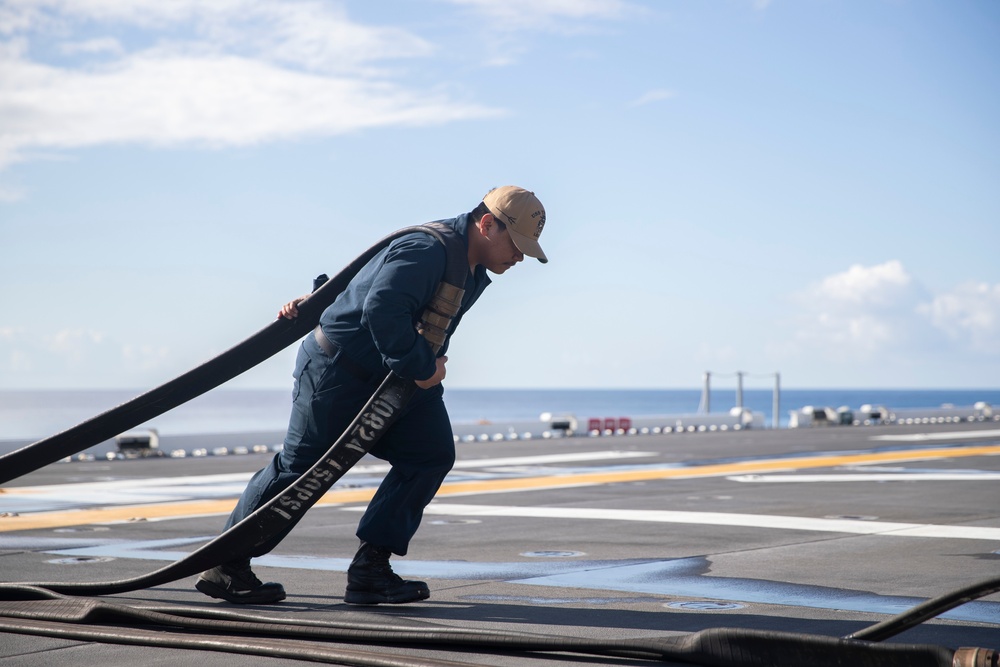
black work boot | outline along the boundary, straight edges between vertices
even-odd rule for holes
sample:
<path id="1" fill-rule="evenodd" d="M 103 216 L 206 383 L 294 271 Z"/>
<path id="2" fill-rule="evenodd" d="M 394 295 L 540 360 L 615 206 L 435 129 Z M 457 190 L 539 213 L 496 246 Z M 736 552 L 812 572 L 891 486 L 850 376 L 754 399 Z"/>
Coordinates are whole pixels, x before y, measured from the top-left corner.
<path id="1" fill-rule="evenodd" d="M 376 605 L 382 603 L 401 604 L 429 598 L 429 588 L 425 582 L 404 580 L 393 572 L 388 561 L 391 555 L 390 549 L 363 542 L 348 570 L 348 581 L 344 598 L 345 603 L 361 605 Z"/>
<path id="2" fill-rule="evenodd" d="M 281 584 L 271 582 L 263 583 L 252 573 L 249 559 L 245 561 L 234 561 L 203 572 L 195 584 L 196 589 L 209 596 L 222 599 L 235 604 L 268 604 L 278 602 L 286 598 L 285 590 Z"/>

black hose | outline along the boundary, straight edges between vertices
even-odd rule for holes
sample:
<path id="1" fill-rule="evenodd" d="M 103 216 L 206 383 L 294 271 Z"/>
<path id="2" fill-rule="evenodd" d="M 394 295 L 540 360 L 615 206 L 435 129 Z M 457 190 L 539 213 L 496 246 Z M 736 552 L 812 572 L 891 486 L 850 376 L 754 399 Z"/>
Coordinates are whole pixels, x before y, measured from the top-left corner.
<path id="1" fill-rule="evenodd" d="M 182 559 L 155 571 L 136 578 L 104 582 L 51 582 L 32 584 L 65 595 L 108 595 L 157 586 L 199 573 L 232 559 L 234 554 L 249 553 L 273 535 L 297 523 L 307 511 L 351 467 L 367 453 L 368 449 L 397 419 L 403 407 L 416 388 L 413 382 L 390 374 L 345 432 L 322 458 L 287 488 L 233 527 Z"/>
<path id="2" fill-rule="evenodd" d="M 995 577 L 945 594 L 922 603 L 898 615 L 846 636 L 850 639 L 860 639 L 877 642 L 891 637 L 962 604 L 985 596 L 1000 591 L 1000 577 Z"/>
<path id="3" fill-rule="evenodd" d="M 892 618 L 847 636 L 843 639 L 879 642 L 962 604 L 996 592 L 1000 579 L 990 579 L 928 601 Z M 287 619 L 213 608 L 165 606 L 161 607 L 147 605 L 139 608 L 145 611 L 167 613 L 177 617 L 226 620 L 278 624 L 287 623 Z M 0 601 L 40 601 L 65 600 L 65 597 L 49 589 L 33 584 L 13 584 L 0 584 Z M 317 620 L 299 619 L 294 625 L 368 631 L 372 628 L 371 624 L 339 620 Z M 476 637 L 489 636 L 506 637 L 509 633 L 498 631 L 476 630 L 457 628 L 449 628 L 450 633 Z M 391 626 L 383 624 L 377 626 L 381 632 L 403 634 L 416 632 L 411 626 Z M 5 615 L 4 608 L 0 605 L 0 616 Z M 905 618 L 906 623 L 904 628 L 902 622 Z"/>
<path id="4" fill-rule="evenodd" d="M 140 608 L 97 600 L 58 598 L 0 605 L 0 615 L 13 620 L 0 621 L 0 631 L 81 639 L 111 643 L 129 643 L 176 648 L 205 648 L 261 655 L 277 655 L 321 662 L 345 660 L 339 664 L 383 664 L 384 653 L 371 654 L 338 648 L 331 655 L 330 642 L 353 644 L 457 650 L 496 651 L 507 653 L 572 653 L 610 658 L 675 662 L 722 667 L 744 667 L 751 665 L 830 667 L 953 667 L 956 652 L 943 647 L 914 644 L 885 645 L 864 641 L 794 633 L 725 628 L 714 628 L 679 637 L 602 640 L 525 633 L 396 627 L 379 625 L 318 622 L 293 623 L 285 619 L 262 619 L 246 613 L 216 612 L 194 609 L 158 609 Z M 239 641 L 191 640 L 191 632 L 241 637 Z M 139 629 L 147 625 L 159 631 L 152 637 Z M 457 664 L 450 661 L 429 661 L 433 665 Z"/>
<path id="5" fill-rule="evenodd" d="M 272 536 L 290 528 L 354 465 L 363 457 L 395 422 L 416 389 L 414 382 L 389 373 L 361 411 L 338 439 L 320 459 L 282 492 L 224 533 L 180 560 L 153 572 L 136 578 L 106 582 L 57 582 L 32 584 L 61 594 L 74 595 L 108 595 L 161 585 L 198 573 L 232 559 L 233 555 L 251 553 Z M 122 419 L 163 407 L 163 399 L 149 398 L 176 391 L 164 388 L 176 385 L 186 393 L 201 392 L 215 386 L 222 370 L 216 362 L 226 357 L 225 367 L 244 366 L 251 353 L 243 343 L 203 365 L 109 413 L 105 413 L 61 434 L 65 435 L 80 430 L 93 434 L 107 432 L 113 423 L 117 429 Z M 393 238 L 417 231 L 431 234 L 447 245 L 446 237 L 437 229 L 425 225 L 401 230 L 379 242 L 299 305 L 300 315 L 292 323 L 300 320 L 313 327 L 322 309 L 318 305 L 333 300 L 370 257 Z M 453 287 L 448 293 L 460 300 L 468 265 L 465 252 L 449 251 L 445 278 L 442 284 Z M 50 456 L 53 450 L 63 451 L 68 445 L 68 436 L 55 442 L 43 441 L 14 453 L 41 452 L 40 457 Z M 26 466 L 23 455 L 16 463 L 21 467 Z M 264 359 L 255 357 L 252 365 Z M 322 299 L 312 301 L 322 292 Z"/>
<path id="6" fill-rule="evenodd" d="M 69 625 L 45 621 L 31 621 L 21 620 L 10 622 L 0 619 L 0 632 L 13 632 L 20 634 L 99 643 L 222 652 L 358 667 L 482 667 L 471 663 L 434 659 L 422 659 L 409 655 L 396 655 L 363 650 L 327 646 L 320 643 L 306 643 L 273 638 L 259 639 L 255 637 L 208 635 L 196 636 L 133 628 L 108 628 Z"/>
<path id="7" fill-rule="evenodd" d="M 323 310 L 333 302 L 362 267 L 393 240 L 403 235 L 419 231 L 433 234 L 441 239 L 440 233 L 423 225 L 399 230 L 385 237 L 356 258 L 339 273 L 317 289 L 298 305 L 299 316 L 291 320 L 280 317 L 232 348 L 179 376 L 120 405 L 59 433 L 4 455 L 0 457 L 0 485 L 105 441 L 125 431 L 160 415 L 230 380 L 299 340 L 315 327 Z"/>

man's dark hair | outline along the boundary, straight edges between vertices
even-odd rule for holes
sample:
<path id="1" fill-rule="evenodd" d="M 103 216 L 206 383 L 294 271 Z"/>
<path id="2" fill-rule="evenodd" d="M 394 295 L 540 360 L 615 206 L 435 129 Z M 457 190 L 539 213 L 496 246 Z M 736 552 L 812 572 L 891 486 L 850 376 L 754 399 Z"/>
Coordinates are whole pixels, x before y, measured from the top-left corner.
<path id="1" fill-rule="evenodd" d="M 477 221 L 481 219 L 484 214 L 491 213 L 485 203 L 480 201 L 479 205 L 470 213 L 471 220 Z M 494 215 L 494 219 L 500 232 L 504 231 L 507 225 Z"/>

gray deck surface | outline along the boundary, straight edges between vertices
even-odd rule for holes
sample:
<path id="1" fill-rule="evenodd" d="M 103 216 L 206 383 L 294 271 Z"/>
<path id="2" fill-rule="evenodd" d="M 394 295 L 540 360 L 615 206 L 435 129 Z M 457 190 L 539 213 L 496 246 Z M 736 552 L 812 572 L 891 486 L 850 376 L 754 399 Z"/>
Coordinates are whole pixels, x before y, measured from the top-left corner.
<path id="1" fill-rule="evenodd" d="M 368 492 L 382 474 L 377 461 L 369 458 L 335 487 L 329 503 L 315 507 L 274 553 L 254 563 L 261 579 L 284 583 L 289 598 L 273 606 L 241 607 L 213 600 L 193 590 L 194 577 L 146 590 L 100 598 L 105 601 L 140 606 L 222 609 L 265 615 L 294 623 L 307 619 L 432 628 L 471 628 L 601 639 L 664 638 L 716 627 L 767 629 L 839 637 L 878 622 L 921 601 L 1000 574 L 1000 424 L 900 425 L 460 443 L 458 465 L 431 506 L 407 556 L 392 559 L 398 573 L 430 583 L 430 600 L 402 606 L 354 607 L 342 603 L 347 565 L 358 544 L 353 534 Z M 216 536 L 248 475 L 266 464 L 269 455 L 57 463 L 9 484 L 0 495 L 0 578 L 3 582 L 108 581 L 136 576 L 159 568 Z M 0 632 L 0 663 L 23 665 L 280 665 L 293 660 L 205 650 L 116 645 L 97 641 Z M 1000 595 L 994 594 L 892 638 L 888 642 L 1000 648 Z M 434 657 L 473 665 L 649 664 L 624 658 L 484 652 L 449 647 L 379 646 L 369 644 L 349 648 L 406 658 Z M 152 635 L 170 637 L 162 627 Z"/>

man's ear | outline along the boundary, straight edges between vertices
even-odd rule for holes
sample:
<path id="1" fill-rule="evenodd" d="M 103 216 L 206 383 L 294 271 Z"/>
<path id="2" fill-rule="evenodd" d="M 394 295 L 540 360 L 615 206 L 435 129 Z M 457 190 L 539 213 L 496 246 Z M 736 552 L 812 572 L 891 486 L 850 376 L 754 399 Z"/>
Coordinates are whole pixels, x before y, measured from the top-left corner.
<path id="1" fill-rule="evenodd" d="M 490 213 L 485 213 L 480 219 L 477 226 L 482 236 L 488 236 L 489 233 L 495 225 L 495 217 Z"/>

